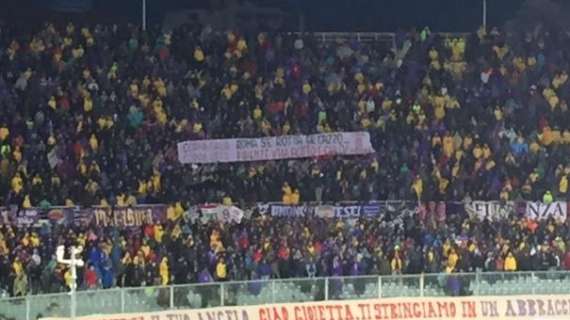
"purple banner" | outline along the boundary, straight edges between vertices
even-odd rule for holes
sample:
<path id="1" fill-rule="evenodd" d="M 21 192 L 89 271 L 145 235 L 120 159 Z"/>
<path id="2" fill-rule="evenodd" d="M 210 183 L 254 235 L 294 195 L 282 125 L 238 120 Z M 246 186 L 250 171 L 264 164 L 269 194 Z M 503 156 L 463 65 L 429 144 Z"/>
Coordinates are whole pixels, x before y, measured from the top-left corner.
<path id="1" fill-rule="evenodd" d="M 109 226 L 118 227 L 139 227 L 148 224 L 165 223 L 167 206 L 165 205 L 139 205 L 132 207 L 120 207 L 109 208 L 97 207 L 85 209 L 81 209 L 80 215 L 83 219 L 82 223 L 86 225 L 91 225 L 99 227 L 105 227 Z"/>
<path id="2" fill-rule="evenodd" d="M 166 205 L 139 205 L 134 207 L 108 208 L 100 207 L 84 208 L 74 207 L 70 208 L 62 207 L 20 209 L 13 207 L 0 207 L 0 225 L 31 226 L 43 223 L 58 224 L 74 224 L 84 226 L 90 225 L 100 227 L 112 226 L 121 227 L 136 227 L 148 224 L 163 223 L 166 219 Z"/>

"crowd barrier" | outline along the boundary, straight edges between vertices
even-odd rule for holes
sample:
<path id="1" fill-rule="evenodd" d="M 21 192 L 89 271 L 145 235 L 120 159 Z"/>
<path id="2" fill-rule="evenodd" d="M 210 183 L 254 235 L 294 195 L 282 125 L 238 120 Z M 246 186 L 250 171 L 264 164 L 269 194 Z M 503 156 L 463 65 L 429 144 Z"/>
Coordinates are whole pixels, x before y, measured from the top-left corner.
<path id="1" fill-rule="evenodd" d="M 452 318 L 460 320 L 468 301 L 469 309 L 475 308 L 475 317 L 464 317 L 472 319 L 496 319 L 511 318 L 526 319 L 525 315 L 542 315 L 541 307 L 548 308 L 544 319 L 559 319 L 562 312 L 570 308 L 570 304 L 553 301 L 555 310 L 551 312 L 549 303 L 543 295 L 561 296 L 558 301 L 570 301 L 570 272 L 551 271 L 544 272 L 428 274 L 414 275 L 284 279 L 274 279 L 236 282 L 178 285 L 163 287 L 124 288 L 76 292 L 75 306 L 72 311 L 71 295 L 67 293 L 0 299 L 0 319 L 12 318 L 20 320 L 29 320 L 41 318 L 68 318 L 73 314 L 79 317 L 97 314 L 108 314 L 114 316 L 100 316 L 86 319 L 116 320 L 121 319 L 216 320 L 345 320 L 371 320 L 359 314 L 358 308 L 351 312 L 352 317 L 323 316 L 312 313 L 296 314 L 295 306 L 317 306 L 317 311 L 321 312 L 318 306 L 345 304 L 387 304 L 391 307 L 370 307 L 372 311 L 378 308 L 398 308 L 398 315 L 407 310 L 401 304 L 407 301 L 417 302 L 428 301 L 453 303 L 457 312 Z M 244 307 L 246 306 L 278 305 L 278 309 L 265 309 Z M 404 317 L 382 316 L 370 316 L 374 319 L 408 319 Z M 426 311 L 422 310 L 420 319 L 449 319 L 429 316 L 424 316 Z M 485 303 L 501 299 L 505 302 L 489 305 Z M 285 312 L 280 308 L 289 304 L 293 306 Z M 570 313 L 565 313 L 565 319 L 570 319 Z M 233 310 L 237 313 L 228 313 L 223 310 Z M 412 303 L 411 312 L 416 312 Z M 247 314 L 242 319 L 238 314 Z M 211 309 L 224 307 L 228 309 Z"/>

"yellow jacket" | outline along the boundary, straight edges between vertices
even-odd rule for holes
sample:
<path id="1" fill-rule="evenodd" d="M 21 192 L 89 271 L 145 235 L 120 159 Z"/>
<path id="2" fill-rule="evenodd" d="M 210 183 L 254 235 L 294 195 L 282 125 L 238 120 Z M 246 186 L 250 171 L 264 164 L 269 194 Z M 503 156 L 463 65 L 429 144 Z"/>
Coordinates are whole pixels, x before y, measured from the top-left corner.
<path id="1" fill-rule="evenodd" d="M 12 266 L 14 273 L 18 275 L 19 274 L 23 272 L 23 266 L 19 259 L 14 262 L 13 262 Z"/>
<path id="2" fill-rule="evenodd" d="M 400 257 L 394 257 L 391 262 L 391 266 L 392 272 L 401 272 L 403 268 L 403 263 Z"/>
<path id="3" fill-rule="evenodd" d="M 455 251 L 453 251 L 449 254 L 448 261 L 448 266 L 452 268 L 454 270 L 457 265 L 457 263 L 459 259 L 459 257 Z"/>
<path id="4" fill-rule="evenodd" d="M 565 175 L 561 177 L 559 184 L 559 192 L 563 194 L 567 193 L 568 189 L 568 177 Z"/>
<path id="5" fill-rule="evenodd" d="M 299 204 L 300 200 L 300 194 L 298 190 L 296 188 L 293 193 L 290 196 L 290 198 L 291 204 L 295 205 Z"/>
<path id="6" fill-rule="evenodd" d="M 168 285 L 170 276 L 169 275 L 169 268 L 167 259 L 163 259 L 161 263 L 160 262 L 159 270 L 161 281 L 161 285 Z"/>
<path id="7" fill-rule="evenodd" d="M 67 270 L 64 274 L 64 280 L 67 286 L 70 288 L 72 287 L 73 281 L 72 275 L 70 270 Z"/>
<path id="8" fill-rule="evenodd" d="M 423 181 L 419 178 L 418 178 L 413 182 L 412 187 L 412 189 L 416 195 L 418 199 L 420 199 L 422 195 L 423 191 Z"/>
<path id="9" fill-rule="evenodd" d="M 225 263 L 226 262 L 221 261 L 217 263 L 216 268 L 216 275 L 218 279 L 226 279 L 227 277 L 227 267 Z"/>
<path id="10" fill-rule="evenodd" d="M 11 186 L 12 190 L 16 193 L 20 193 L 20 192 L 23 188 L 23 180 L 19 174 L 18 174 L 14 176 L 11 181 Z"/>
<path id="11" fill-rule="evenodd" d="M 511 252 L 506 258 L 504 264 L 504 270 L 507 271 L 517 271 L 517 262 L 515 257 L 514 257 Z"/>

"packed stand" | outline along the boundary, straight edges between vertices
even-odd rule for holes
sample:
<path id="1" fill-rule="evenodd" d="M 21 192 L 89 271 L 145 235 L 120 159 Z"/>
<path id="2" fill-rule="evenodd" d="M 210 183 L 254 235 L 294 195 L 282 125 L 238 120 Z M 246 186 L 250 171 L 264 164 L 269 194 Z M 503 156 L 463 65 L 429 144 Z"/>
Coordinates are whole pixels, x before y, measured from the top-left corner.
<path id="1" fill-rule="evenodd" d="M 56 262 L 55 251 L 56 244 L 80 245 L 85 248 L 82 256 L 87 265 L 79 271 L 78 285 L 80 290 L 117 287 L 134 287 L 236 280 L 339 276 L 384 275 L 502 271 L 533 271 L 570 270 L 569 222 L 550 220 L 536 221 L 515 216 L 501 221 L 481 221 L 456 215 L 418 214 L 412 211 L 403 215 L 399 213 L 379 219 L 278 218 L 257 213 L 240 223 L 230 223 L 190 221 L 186 215 L 175 221 L 133 229 L 101 228 L 71 228 L 46 226 L 36 230 L 28 230 L 5 226 L 0 228 L 0 288 L 7 294 L 18 296 L 34 293 L 60 292 L 68 290 L 72 282 L 69 268 Z M 461 287 L 448 288 L 454 294 L 470 294 Z"/>
<path id="2" fill-rule="evenodd" d="M 425 29 L 422 33 L 396 36 L 397 50 L 389 51 L 385 44 L 321 42 L 276 34 L 241 35 L 237 32 L 217 33 L 208 28 L 186 26 L 171 32 L 140 32 L 136 27 L 56 25 L 46 24 L 40 31 L 21 34 L 15 29 L 1 29 L 0 92 L 0 195 L 5 205 L 29 206 L 68 205 L 127 205 L 136 203 L 221 202 L 247 203 L 282 200 L 283 190 L 298 194 L 292 201 L 323 201 L 388 199 L 464 200 L 509 199 L 540 200 L 547 190 L 558 199 L 568 199 L 570 120 L 566 98 L 568 91 L 565 49 L 569 38 L 564 34 L 540 32 L 508 37 L 497 32 L 480 32 L 467 39 L 442 39 Z M 376 153 L 370 156 L 205 165 L 182 165 L 177 161 L 176 142 L 192 139 L 263 136 L 368 130 Z"/>

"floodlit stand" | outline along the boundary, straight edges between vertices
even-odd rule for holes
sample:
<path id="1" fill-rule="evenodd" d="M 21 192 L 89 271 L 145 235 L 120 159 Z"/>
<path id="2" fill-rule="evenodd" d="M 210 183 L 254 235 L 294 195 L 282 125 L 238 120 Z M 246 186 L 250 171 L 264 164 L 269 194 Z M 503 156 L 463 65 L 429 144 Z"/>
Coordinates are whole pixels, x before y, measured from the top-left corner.
<path id="1" fill-rule="evenodd" d="M 57 262 L 62 264 L 69 265 L 72 279 L 72 282 L 70 287 L 71 307 L 71 319 L 74 320 L 76 316 L 76 309 L 77 304 L 76 297 L 77 282 L 76 284 L 77 276 L 77 267 L 84 267 L 84 262 L 81 258 L 77 257 L 81 253 L 83 249 L 81 246 L 77 247 L 73 246 L 71 248 L 71 254 L 70 259 L 64 259 L 65 247 L 63 246 L 58 246 L 56 250 L 56 254 Z"/>

